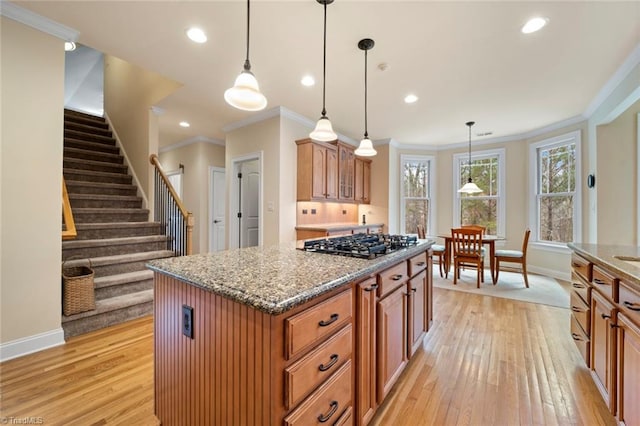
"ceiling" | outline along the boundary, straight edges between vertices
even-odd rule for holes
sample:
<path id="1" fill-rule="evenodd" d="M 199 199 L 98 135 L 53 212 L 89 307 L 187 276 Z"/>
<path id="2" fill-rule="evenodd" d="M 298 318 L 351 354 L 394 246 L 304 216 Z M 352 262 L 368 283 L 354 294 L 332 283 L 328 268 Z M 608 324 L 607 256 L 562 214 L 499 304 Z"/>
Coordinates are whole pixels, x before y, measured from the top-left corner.
<path id="1" fill-rule="evenodd" d="M 359 141 L 364 131 L 364 53 L 356 47 L 360 38 L 374 38 L 375 46 L 368 54 L 368 132 L 373 141 L 390 138 L 401 144 L 436 146 L 466 142 L 469 133 L 465 121 L 475 120 L 473 140 L 506 137 L 525 133 L 587 114 L 601 89 L 640 43 L 640 2 L 631 2 L 417 1 L 384 1 L 338 0 L 328 6 L 326 103 L 327 113 L 338 133 Z M 241 71 L 245 56 L 246 4 L 243 0 L 219 1 L 47 1 L 16 1 L 15 4 L 79 31 L 78 42 L 180 82 L 183 87 L 157 105 L 165 111 L 160 117 L 160 145 L 166 146 L 195 138 L 224 141 L 224 127 L 257 113 L 238 111 L 226 104 L 222 95 Z M 322 110 L 322 56 L 323 6 L 313 0 L 270 1 L 254 0 L 251 4 L 250 61 L 270 109 L 279 105 L 315 121 Z M 546 16 L 550 23 L 540 31 L 526 36 L 520 32 L 521 25 L 534 15 Z M 197 25 L 209 35 L 207 44 L 194 44 L 185 35 L 186 28 Z M 299 84 L 304 74 L 312 74 L 318 83 L 312 88 Z M 411 92 L 420 98 L 415 104 L 405 104 L 403 98 Z M 192 124 L 188 129 L 177 126 L 184 119 Z M 384 72 L 377 66 L 382 63 L 388 64 Z M 476 134 L 493 132 L 481 138 Z"/>

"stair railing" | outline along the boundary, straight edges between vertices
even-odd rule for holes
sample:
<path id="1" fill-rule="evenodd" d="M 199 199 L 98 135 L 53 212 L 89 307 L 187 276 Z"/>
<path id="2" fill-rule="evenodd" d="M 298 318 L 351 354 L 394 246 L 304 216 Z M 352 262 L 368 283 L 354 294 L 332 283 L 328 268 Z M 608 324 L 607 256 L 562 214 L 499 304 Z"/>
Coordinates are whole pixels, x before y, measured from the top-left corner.
<path id="1" fill-rule="evenodd" d="M 173 251 L 175 255 L 179 256 L 192 254 L 193 214 L 186 209 L 166 175 L 156 154 L 150 155 L 150 161 L 154 168 L 154 220 L 160 223 L 164 234 L 168 237 L 167 246 L 168 250 Z"/>
<path id="2" fill-rule="evenodd" d="M 63 177 L 62 182 L 62 208 L 63 222 L 62 239 L 65 240 L 75 239 L 77 236 L 77 232 L 70 203 L 65 181 Z"/>

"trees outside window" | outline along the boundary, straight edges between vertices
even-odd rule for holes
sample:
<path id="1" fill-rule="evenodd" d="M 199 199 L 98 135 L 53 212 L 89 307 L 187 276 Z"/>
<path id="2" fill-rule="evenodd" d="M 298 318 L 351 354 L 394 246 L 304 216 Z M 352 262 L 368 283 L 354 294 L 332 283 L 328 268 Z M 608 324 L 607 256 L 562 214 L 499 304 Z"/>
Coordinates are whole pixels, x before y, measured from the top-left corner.
<path id="1" fill-rule="evenodd" d="M 401 228 L 403 233 L 417 233 L 417 227 L 419 224 L 423 225 L 427 233 L 431 233 L 432 225 L 431 218 L 433 206 L 431 202 L 431 170 L 433 161 L 433 157 L 421 156 L 401 156 Z"/>
<path id="2" fill-rule="evenodd" d="M 570 134 L 543 141 L 532 145 L 532 156 L 535 160 L 534 201 L 535 209 L 533 214 L 534 222 L 531 228 L 537 230 L 534 234 L 537 241 L 551 243 L 565 243 L 577 240 L 580 203 L 578 190 L 579 142 L 579 131 Z"/>
<path id="3" fill-rule="evenodd" d="M 471 156 L 471 165 L 467 154 L 459 154 L 454 156 L 454 213 L 454 226 L 475 224 L 486 227 L 487 234 L 498 235 L 504 235 L 504 180 L 503 176 L 504 170 L 504 150 L 496 150 L 477 152 Z M 473 181 L 484 192 L 477 194 L 461 194 L 456 191 L 465 184 L 469 177 L 469 171 Z"/>

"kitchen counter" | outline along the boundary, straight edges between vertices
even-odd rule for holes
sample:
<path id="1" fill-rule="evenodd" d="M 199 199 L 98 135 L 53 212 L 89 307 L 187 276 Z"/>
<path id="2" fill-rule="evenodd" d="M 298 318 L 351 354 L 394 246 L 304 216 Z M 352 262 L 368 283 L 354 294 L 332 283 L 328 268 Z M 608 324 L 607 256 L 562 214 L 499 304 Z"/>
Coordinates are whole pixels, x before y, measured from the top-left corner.
<path id="1" fill-rule="evenodd" d="M 272 315 L 276 315 L 287 311 L 331 290 L 385 268 L 426 250 L 434 243 L 429 240 L 419 240 L 416 245 L 370 260 L 301 251 L 293 246 L 254 247 L 211 253 L 155 260 L 148 263 L 147 267 L 153 271 L 160 272 L 201 288 Z"/>
<path id="2" fill-rule="evenodd" d="M 640 292 L 640 262 L 630 262 L 619 259 L 613 256 L 626 256 L 634 258 L 640 258 L 640 247 L 596 244 L 589 244 L 569 243 L 567 246 L 585 258 L 595 263 L 599 263 L 604 265 L 621 278 L 627 281 Z"/>

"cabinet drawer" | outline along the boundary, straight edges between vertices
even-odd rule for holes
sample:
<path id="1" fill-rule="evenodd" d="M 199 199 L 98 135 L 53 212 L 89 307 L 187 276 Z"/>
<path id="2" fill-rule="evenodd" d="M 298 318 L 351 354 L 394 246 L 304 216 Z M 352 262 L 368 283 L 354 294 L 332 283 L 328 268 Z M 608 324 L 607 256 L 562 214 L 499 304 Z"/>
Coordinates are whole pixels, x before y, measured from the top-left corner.
<path id="1" fill-rule="evenodd" d="M 352 376 L 351 361 L 349 360 L 327 381 L 315 392 L 309 396 L 306 400 L 289 415 L 284 420 L 285 425 L 290 426 L 302 426 L 319 425 L 325 423 L 331 425 L 335 423 L 352 404 Z"/>
<path id="2" fill-rule="evenodd" d="M 588 261 L 575 253 L 572 253 L 571 261 L 571 265 L 574 271 L 584 279 L 588 282 L 591 282 L 592 278 L 592 264 Z"/>
<path id="3" fill-rule="evenodd" d="M 294 364 L 289 367 L 285 370 L 285 404 L 287 408 L 293 407 L 307 395 L 330 376 L 347 360 L 351 358 L 352 350 L 352 326 L 349 324 L 326 342 Z"/>
<path id="4" fill-rule="evenodd" d="M 574 272 L 576 271 L 572 271 L 572 287 L 574 292 L 578 293 L 587 304 L 590 304 L 590 298 L 591 286 L 586 283 L 583 278 L 582 278 Z"/>
<path id="5" fill-rule="evenodd" d="M 383 271 L 378 274 L 378 297 L 382 298 L 386 295 L 406 282 L 408 278 L 407 263 L 403 261 L 395 266 Z"/>
<path id="6" fill-rule="evenodd" d="M 408 273 L 410 277 L 412 277 L 419 273 L 426 268 L 427 264 L 427 260 L 426 251 L 420 254 L 413 257 L 408 260 Z"/>
<path id="7" fill-rule="evenodd" d="M 597 266 L 593 266 L 592 275 L 592 279 L 593 287 L 599 291 L 608 298 L 617 303 L 618 295 L 618 280 L 607 272 Z"/>
<path id="8" fill-rule="evenodd" d="M 590 366 L 590 341 L 588 336 L 584 332 L 575 317 L 572 314 L 571 321 L 571 335 L 580 353 L 588 366 Z"/>
<path id="9" fill-rule="evenodd" d="M 635 290 L 622 279 L 619 283 L 619 303 L 622 312 L 623 312 L 634 322 L 640 327 L 640 292 Z"/>
<path id="10" fill-rule="evenodd" d="M 351 321 L 352 313 L 352 292 L 348 290 L 285 320 L 285 334 L 286 358 L 290 359 L 297 355 L 322 339 L 332 334 L 346 323 Z"/>
<path id="11" fill-rule="evenodd" d="M 587 336 L 591 335 L 590 334 L 590 308 L 578 293 L 572 290 L 570 298 L 571 309 L 574 317 L 582 328 L 582 329 Z"/>
<path id="12" fill-rule="evenodd" d="M 332 425 L 334 426 L 353 426 L 353 411 L 352 407 L 348 407 L 338 420 Z"/>

